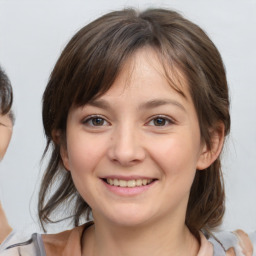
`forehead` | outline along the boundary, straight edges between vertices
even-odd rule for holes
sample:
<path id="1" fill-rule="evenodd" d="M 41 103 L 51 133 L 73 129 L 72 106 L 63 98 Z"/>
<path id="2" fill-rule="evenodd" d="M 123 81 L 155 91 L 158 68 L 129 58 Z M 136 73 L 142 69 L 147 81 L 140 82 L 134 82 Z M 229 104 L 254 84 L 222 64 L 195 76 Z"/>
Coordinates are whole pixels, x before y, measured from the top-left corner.
<path id="1" fill-rule="evenodd" d="M 128 88 L 132 86 L 135 90 L 143 86 L 143 91 L 149 90 L 153 87 L 157 87 L 159 91 L 164 89 L 167 91 L 171 91 L 178 94 L 186 99 L 191 97 L 190 96 L 188 85 L 185 77 L 182 73 L 177 66 L 172 65 L 160 54 L 154 49 L 150 47 L 144 47 L 138 50 L 129 57 L 124 64 L 116 79 L 108 91 L 104 95 L 108 95 L 113 92 L 113 87 L 117 87 L 117 85 L 122 85 L 120 93 L 127 91 L 127 87 Z"/>
<path id="2" fill-rule="evenodd" d="M 193 122 L 198 120 L 194 104 L 189 92 L 186 80 L 179 71 L 172 73 L 171 69 L 166 69 L 159 59 L 155 51 L 150 49 L 143 49 L 135 53 L 125 64 L 112 85 L 105 93 L 82 105 L 73 107 L 71 113 L 74 113 L 77 109 L 82 112 L 84 109 L 94 111 L 96 110 L 90 107 L 94 107 L 113 114 L 120 117 L 124 120 L 128 120 L 128 116 L 137 118 L 144 114 L 161 112 L 162 113 L 175 114 L 184 120 L 186 117 L 187 122 Z"/>

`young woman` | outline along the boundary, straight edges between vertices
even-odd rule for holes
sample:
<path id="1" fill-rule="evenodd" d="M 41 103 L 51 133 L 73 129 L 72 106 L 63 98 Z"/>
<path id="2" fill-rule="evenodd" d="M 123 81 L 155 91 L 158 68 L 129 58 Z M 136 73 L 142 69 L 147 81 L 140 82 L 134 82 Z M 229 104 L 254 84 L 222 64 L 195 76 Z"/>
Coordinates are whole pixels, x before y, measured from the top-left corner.
<path id="1" fill-rule="evenodd" d="M 63 217 L 71 217 L 76 228 L 57 234 L 35 234 L 28 240 L 20 240 L 16 243 L 14 237 L 10 237 L 3 255 L 81 255 L 88 256 L 133 255 L 162 255 L 200 255 L 248 255 L 247 248 L 252 254 L 252 245 L 248 236 L 241 231 L 229 235 L 228 240 L 235 240 L 228 246 L 225 241 L 214 237 L 212 231 L 221 223 L 224 212 L 224 193 L 220 157 L 224 142 L 230 128 L 229 102 L 228 89 L 224 67 L 219 52 L 205 33 L 199 27 L 173 11 L 158 9 L 154 9 L 139 13 L 131 9 L 109 13 L 81 29 L 71 40 L 62 53 L 54 68 L 43 96 L 43 120 L 47 143 L 46 151 L 51 150 L 51 157 L 43 178 L 39 198 L 38 210 L 41 223 L 44 228 L 46 223 L 57 221 L 56 214 L 63 213 Z"/>
<path id="2" fill-rule="evenodd" d="M 9 80 L 7 76 L 4 72 L 0 66 L 0 161 L 2 160 L 5 154 L 9 144 L 11 138 L 13 125 L 13 115 L 11 111 L 12 101 L 12 88 Z M 5 238 L 9 235 L 12 230 L 8 222 L 0 201 L 0 243 L 2 243 Z"/>

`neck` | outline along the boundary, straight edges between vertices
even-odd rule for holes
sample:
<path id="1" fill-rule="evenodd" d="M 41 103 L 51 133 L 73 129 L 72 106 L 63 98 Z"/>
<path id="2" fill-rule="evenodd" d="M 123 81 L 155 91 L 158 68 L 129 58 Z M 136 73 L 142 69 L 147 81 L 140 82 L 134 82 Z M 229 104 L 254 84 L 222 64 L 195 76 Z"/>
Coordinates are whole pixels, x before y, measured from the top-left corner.
<path id="1" fill-rule="evenodd" d="M 163 221 L 162 223 L 157 222 L 157 225 L 144 225 L 133 227 L 127 227 L 113 226 L 113 224 L 106 225 L 106 223 L 102 224 L 95 224 L 89 228 L 84 237 L 83 251 L 82 255 L 105 256 L 114 256 L 118 255 L 127 256 L 139 256 L 143 255 L 156 256 L 160 255 L 163 256 L 171 255 L 180 256 L 187 255 L 196 256 L 199 250 L 199 244 L 195 237 L 193 236 L 185 225 L 180 225 L 177 223 L 167 223 Z"/>

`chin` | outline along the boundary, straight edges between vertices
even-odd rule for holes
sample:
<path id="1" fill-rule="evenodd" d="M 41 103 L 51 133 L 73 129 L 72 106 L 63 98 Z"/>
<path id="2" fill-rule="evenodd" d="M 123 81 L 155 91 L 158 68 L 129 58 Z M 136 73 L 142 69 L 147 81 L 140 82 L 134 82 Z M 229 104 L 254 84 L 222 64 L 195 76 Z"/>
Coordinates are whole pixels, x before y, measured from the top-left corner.
<path id="1" fill-rule="evenodd" d="M 105 217 L 113 224 L 111 225 L 116 225 L 122 227 L 135 227 L 142 226 L 149 222 L 151 219 L 152 221 L 152 211 L 146 212 L 142 209 L 138 210 L 132 209 L 122 209 L 121 212 L 119 208 L 119 211 L 115 211 L 115 212 L 111 214 L 111 213 L 107 216 Z"/>

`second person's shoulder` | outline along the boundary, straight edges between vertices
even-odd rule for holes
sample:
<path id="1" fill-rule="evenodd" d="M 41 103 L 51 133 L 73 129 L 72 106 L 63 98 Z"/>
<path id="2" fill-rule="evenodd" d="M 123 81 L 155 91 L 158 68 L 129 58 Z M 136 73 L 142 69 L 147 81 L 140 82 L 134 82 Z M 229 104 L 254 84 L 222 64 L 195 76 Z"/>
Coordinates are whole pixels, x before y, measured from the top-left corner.
<path id="1" fill-rule="evenodd" d="M 245 231 L 239 229 L 235 231 L 231 232 L 225 231 L 214 233 L 214 237 L 211 237 L 209 240 L 213 243 L 218 243 L 224 248 L 227 253 L 228 251 L 227 255 L 246 256 L 252 256 L 256 255 L 254 251 L 254 249 L 256 246 L 256 232 L 247 234 Z"/>

